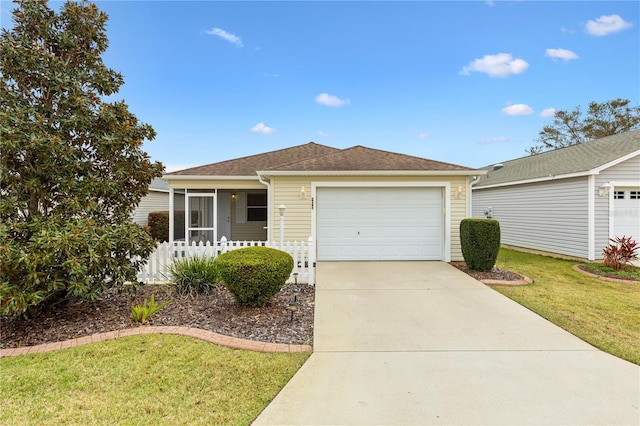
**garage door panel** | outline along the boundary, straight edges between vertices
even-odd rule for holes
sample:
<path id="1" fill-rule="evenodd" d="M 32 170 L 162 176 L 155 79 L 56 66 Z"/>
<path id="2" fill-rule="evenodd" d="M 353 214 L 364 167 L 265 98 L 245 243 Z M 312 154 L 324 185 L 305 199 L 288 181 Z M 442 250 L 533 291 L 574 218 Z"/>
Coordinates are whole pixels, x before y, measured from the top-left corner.
<path id="1" fill-rule="evenodd" d="M 318 188 L 317 195 L 316 228 L 319 260 L 441 260 L 442 254 L 442 190 L 438 188 Z"/>

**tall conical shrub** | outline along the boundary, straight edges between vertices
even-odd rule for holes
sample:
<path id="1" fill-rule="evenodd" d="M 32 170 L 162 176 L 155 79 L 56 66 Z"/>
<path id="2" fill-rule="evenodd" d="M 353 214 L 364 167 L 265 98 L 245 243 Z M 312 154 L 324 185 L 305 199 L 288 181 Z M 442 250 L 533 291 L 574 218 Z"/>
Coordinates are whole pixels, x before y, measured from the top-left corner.
<path id="1" fill-rule="evenodd" d="M 500 226 L 498 220 L 488 219 L 463 219 L 460 224 L 460 235 L 462 252 L 465 262 L 470 269 L 481 271 L 488 271 L 492 270 L 496 262 L 500 246 Z"/>

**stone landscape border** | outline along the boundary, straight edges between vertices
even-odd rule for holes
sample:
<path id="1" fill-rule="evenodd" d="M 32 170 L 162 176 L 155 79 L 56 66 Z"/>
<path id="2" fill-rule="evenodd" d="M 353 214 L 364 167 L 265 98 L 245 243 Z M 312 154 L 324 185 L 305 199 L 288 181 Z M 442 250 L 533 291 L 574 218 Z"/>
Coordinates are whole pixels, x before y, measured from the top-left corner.
<path id="1" fill-rule="evenodd" d="M 522 279 L 513 281 L 509 280 L 492 280 L 488 279 L 480 280 L 479 281 L 486 285 L 499 286 L 520 286 L 532 284 L 533 280 L 525 276 L 522 276 Z"/>
<path id="2" fill-rule="evenodd" d="M 313 348 L 311 345 L 304 345 L 262 342 L 232 337 L 202 329 L 176 326 L 143 326 L 140 327 L 96 334 L 69 340 L 25 347 L 0 349 L 0 357 L 6 357 L 49 352 L 57 350 L 66 349 L 88 344 L 101 342 L 129 336 L 152 334 L 174 334 L 199 339 L 207 342 L 234 349 L 245 350 L 267 353 L 289 353 L 312 352 Z"/>

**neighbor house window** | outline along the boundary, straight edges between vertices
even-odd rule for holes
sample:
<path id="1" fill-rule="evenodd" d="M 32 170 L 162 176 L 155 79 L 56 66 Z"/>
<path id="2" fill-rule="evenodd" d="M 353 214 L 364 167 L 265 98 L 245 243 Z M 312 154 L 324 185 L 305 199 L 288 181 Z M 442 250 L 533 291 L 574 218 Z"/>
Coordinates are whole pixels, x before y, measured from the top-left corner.
<path id="1" fill-rule="evenodd" d="M 267 200 L 266 193 L 247 193 L 247 221 L 267 221 Z"/>
<path id="2" fill-rule="evenodd" d="M 630 191 L 630 199 L 640 199 L 640 191 Z"/>
<path id="3" fill-rule="evenodd" d="M 614 199 L 625 199 L 625 195 L 624 191 L 614 191 Z"/>

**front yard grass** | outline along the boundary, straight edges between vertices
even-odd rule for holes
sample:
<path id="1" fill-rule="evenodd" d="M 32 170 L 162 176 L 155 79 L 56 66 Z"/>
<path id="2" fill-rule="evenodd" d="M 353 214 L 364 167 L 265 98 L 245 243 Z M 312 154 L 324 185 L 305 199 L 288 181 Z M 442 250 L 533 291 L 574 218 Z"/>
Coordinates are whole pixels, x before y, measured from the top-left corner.
<path id="1" fill-rule="evenodd" d="M 501 249 L 496 266 L 525 275 L 534 280 L 533 285 L 512 287 L 494 285 L 494 289 L 533 311 L 594 346 L 613 355 L 640 365 L 640 283 L 632 281 L 622 282 L 607 281 L 588 276 L 573 269 L 573 265 L 579 262 Z"/>
<path id="2" fill-rule="evenodd" d="M 250 424 L 308 358 L 309 353 L 290 354 L 286 353 L 267 354 L 229 349 L 187 337 L 168 335 L 146 335 L 130 337 L 59 351 L 0 359 L 0 424 L 7 425 L 37 424 L 41 425 L 76 424 L 88 425 L 99 424 L 210 425 L 214 424 L 237 425 Z"/>

